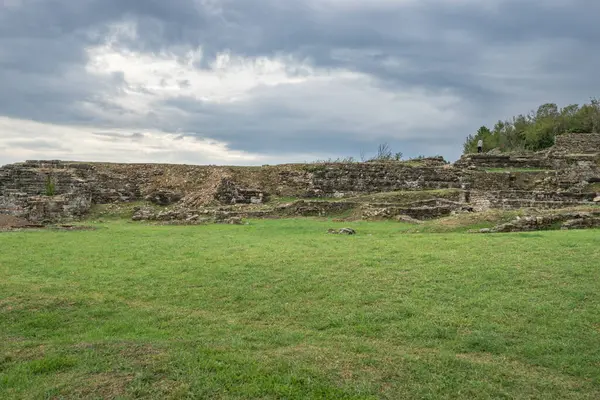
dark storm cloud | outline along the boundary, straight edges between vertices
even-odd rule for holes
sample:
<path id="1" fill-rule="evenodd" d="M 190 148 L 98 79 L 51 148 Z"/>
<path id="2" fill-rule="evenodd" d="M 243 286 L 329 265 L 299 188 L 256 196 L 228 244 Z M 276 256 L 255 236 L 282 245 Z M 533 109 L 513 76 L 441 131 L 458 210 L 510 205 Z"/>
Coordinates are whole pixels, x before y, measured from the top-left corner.
<path id="1" fill-rule="evenodd" d="M 600 59 L 594 52 L 600 32 L 596 19 L 600 12 L 600 2 L 593 0 L 544 0 L 454 1 L 428 0 L 407 2 L 299 0 L 214 1 L 186 0 L 6 0 L 0 11 L 0 115 L 61 124 L 94 124 L 99 127 L 119 127 L 119 118 L 127 118 L 128 128 L 190 132 L 230 143 L 234 149 L 271 153 L 324 151 L 344 155 L 374 145 L 374 140 L 387 140 L 416 154 L 436 147 L 446 150 L 455 145 L 449 156 L 457 156 L 464 136 L 481 124 L 527 111 L 542 102 L 580 103 L 597 94 L 593 91 Z M 435 95 L 443 90 L 457 97 L 463 119 L 445 127 L 412 127 L 401 136 L 387 132 L 391 127 L 374 122 L 361 139 L 342 121 L 329 121 L 324 117 L 308 122 L 310 115 L 294 106 L 293 99 L 314 101 L 320 97 L 285 87 L 264 93 L 255 102 L 236 104 L 216 104 L 185 98 L 167 100 L 159 104 L 165 108 L 150 112 L 145 118 L 132 122 L 131 112 L 107 99 L 107 94 L 120 92 L 126 86 L 122 74 L 102 78 L 86 72 L 87 47 L 103 43 L 112 23 L 135 22 L 138 36 L 121 38 L 119 46 L 147 53 L 168 50 L 178 55 L 201 45 L 206 56 L 197 67 L 206 69 L 217 53 L 227 50 L 236 55 L 253 56 L 291 55 L 318 68 L 341 68 L 371 76 L 373 85 L 391 91 L 421 90 Z M 190 83 L 181 79 L 180 88 L 188 88 Z M 176 117 L 164 117 L 171 110 Z M 90 105 L 102 112 L 91 112 Z"/>

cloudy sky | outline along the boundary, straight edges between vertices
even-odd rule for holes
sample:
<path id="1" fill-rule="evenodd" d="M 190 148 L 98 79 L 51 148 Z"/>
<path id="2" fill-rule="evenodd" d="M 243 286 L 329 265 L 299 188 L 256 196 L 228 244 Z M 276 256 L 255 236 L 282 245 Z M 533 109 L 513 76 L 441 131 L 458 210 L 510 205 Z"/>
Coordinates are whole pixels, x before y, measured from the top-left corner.
<path id="1" fill-rule="evenodd" d="M 563 105 L 586 102 L 600 94 L 599 79 L 600 0 L 0 0 L 0 165 L 26 159 L 59 159 L 132 162 L 160 162 L 230 164 L 269 164 L 374 154 L 378 144 L 385 142 L 408 156 L 441 154 L 451 161 L 459 156 L 465 136 L 484 124 L 532 110 L 548 100 Z"/>

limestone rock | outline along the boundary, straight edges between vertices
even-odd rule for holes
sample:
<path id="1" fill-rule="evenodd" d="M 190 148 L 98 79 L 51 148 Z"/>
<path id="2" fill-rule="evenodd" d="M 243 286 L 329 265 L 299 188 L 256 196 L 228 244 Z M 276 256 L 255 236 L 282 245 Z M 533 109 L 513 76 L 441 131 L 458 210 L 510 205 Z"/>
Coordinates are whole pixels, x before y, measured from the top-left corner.
<path id="1" fill-rule="evenodd" d="M 336 234 L 351 235 L 355 235 L 356 233 L 356 231 L 354 229 L 350 228 L 342 228 L 338 230 L 334 229 L 329 229 L 328 232 L 330 234 Z"/>
<path id="2" fill-rule="evenodd" d="M 168 206 L 178 202 L 183 198 L 183 194 L 175 192 L 166 190 L 158 190 L 148 194 L 145 198 L 145 200 L 157 205 L 164 206 Z"/>
<path id="3" fill-rule="evenodd" d="M 157 218 L 156 212 L 151 208 L 147 207 L 135 207 L 133 211 L 132 221 L 145 221 L 156 220 Z"/>
<path id="4" fill-rule="evenodd" d="M 266 193 L 258 189 L 253 189 L 241 187 L 239 184 L 227 178 L 223 178 L 217 187 L 214 197 L 218 202 L 224 205 L 231 204 L 262 204 L 268 197 Z"/>
<path id="5" fill-rule="evenodd" d="M 218 223 L 234 225 L 243 225 L 244 223 L 241 217 L 233 216 L 235 217 L 231 217 L 218 221 L 216 222 Z"/>
<path id="6" fill-rule="evenodd" d="M 578 229 L 595 228 L 600 227 L 600 217 L 592 217 L 588 218 L 584 218 L 574 219 L 566 221 L 562 224 L 561 229 Z"/>
<path id="7" fill-rule="evenodd" d="M 600 227 L 600 211 L 595 212 L 567 212 L 536 216 L 528 216 L 514 220 L 510 222 L 499 225 L 490 230 L 491 233 L 512 232 L 521 232 L 556 229 L 572 229 Z"/>
<path id="8" fill-rule="evenodd" d="M 412 224 L 424 224 L 424 221 L 419 220 L 414 218 L 407 215 L 400 215 L 395 218 L 395 219 L 400 222 L 404 222 Z"/>

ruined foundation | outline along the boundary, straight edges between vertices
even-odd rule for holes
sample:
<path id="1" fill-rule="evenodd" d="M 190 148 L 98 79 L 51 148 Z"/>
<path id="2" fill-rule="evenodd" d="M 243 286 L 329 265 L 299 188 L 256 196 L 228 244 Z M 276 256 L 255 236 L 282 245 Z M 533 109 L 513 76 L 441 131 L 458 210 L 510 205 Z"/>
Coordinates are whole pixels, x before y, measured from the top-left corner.
<path id="1" fill-rule="evenodd" d="M 507 209 L 524 208 L 559 208 L 597 203 L 600 193 L 600 134 L 567 134 L 558 136 L 554 147 L 544 152 L 516 154 L 468 154 L 452 165 L 437 157 L 410 161 L 296 164 L 256 167 L 227 167 L 155 164 L 118 164 L 51 161 L 29 161 L 0 167 L 0 213 L 26 219 L 37 224 L 84 218 L 94 204 L 110 204 L 146 201 L 166 209 L 159 211 L 137 210 L 139 220 L 184 220 L 203 215 L 222 215 L 260 217 L 321 216 L 354 212 L 355 217 L 370 219 L 394 218 L 402 214 L 420 220 L 442 217 L 457 212 L 475 212 L 493 208 Z M 398 191 L 432 193 L 419 201 L 403 202 L 397 199 L 382 201 L 375 199 L 365 200 L 360 196 Z M 293 198 L 288 204 L 274 203 L 272 207 L 256 208 L 261 205 L 269 205 L 273 198 Z M 452 193 L 452 198 L 438 198 L 435 190 Z"/>

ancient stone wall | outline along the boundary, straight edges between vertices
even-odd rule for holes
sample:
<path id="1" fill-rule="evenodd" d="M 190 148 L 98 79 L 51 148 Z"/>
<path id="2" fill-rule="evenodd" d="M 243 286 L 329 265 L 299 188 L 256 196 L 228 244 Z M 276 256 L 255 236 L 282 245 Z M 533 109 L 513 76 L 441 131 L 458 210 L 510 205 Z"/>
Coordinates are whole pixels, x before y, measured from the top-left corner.
<path id="1" fill-rule="evenodd" d="M 493 168 L 506 169 L 510 168 L 515 169 L 532 168 L 539 169 L 558 169 L 571 167 L 583 163 L 597 163 L 600 152 L 600 134 L 596 133 L 581 134 L 575 133 L 568 133 L 556 136 L 554 146 L 547 150 L 534 153 L 530 152 L 514 153 L 500 153 L 466 154 L 461 157 L 454 165 L 460 168 L 482 168 L 486 169 Z"/>
<path id="2" fill-rule="evenodd" d="M 452 166 L 438 159 L 413 162 L 387 162 L 296 164 L 255 167 L 230 167 L 156 164 L 123 164 L 46 161 L 31 161 L 0 167 L 0 213 L 24 217 L 34 221 L 44 221 L 78 217 L 85 214 L 92 205 L 146 200 L 162 206 L 176 205 L 181 209 L 195 210 L 207 206 L 246 204 L 261 204 L 269 200 L 270 196 L 305 198 L 349 198 L 365 194 L 396 191 L 412 191 L 436 189 L 458 189 L 460 202 L 474 204 L 477 209 L 531 206 L 541 205 L 551 207 L 589 202 L 593 194 L 585 193 L 591 182 L 600 182 L 600 161 L 596 154 L 571 154 L 559 152 L 549 152 L 527 156 L 468 155 Z M 403 206 L 396 203 L 397 212 L 419 218 L 442 215 L 455 211 L 455 205 L 448 204 Z M 298 215 L 321 215 L 325 212 L 341 212 L 355 206 L 341 203 L 332 205 L 302 204 Z M 557 147 L 575 151 L 582 142 L 574 136 L 575 141 L 568 145 L 558 142 Z M 544 168 L 530 171 L 514 171 L 513 167 L 526 168 Z M 508 168 L 507 171 L 493 172 L 481 168 Z M 387 213 L 392 205 L 386 205 Z"/>
<path id="3" fill-rule="evenodd" d="M 549 209 L 588 204 L 594 204 L 596 193 L 582 193 L 564 192 L 542 191 L 522 191 L 514 190 L 492 191 L 481 191 L 477 190 L 468 192 L 469 203 L 477 211 L 482 211 L 490 209 L 507 209 L 536 208 Z"/>
<path id="4" fill-rule="evenodd" d="M 24 193 L 31 196 L 38 195 L 44 195 L 65 194 L 80 190 L 85 186 L 86 182 L 78 168 L 58 161 L 47 161 L 43 162 L 33 161 L 29 161 L 25 163 L 9 165 L 0 168 L 0 191 L 4 192 Z"/>
<path id="5" fill-rule="evenodd" d="M 555 140 L 555 144 L 552 150 L 553 153 L 574 154 L 596 154 L 600 153 L 600 134 L 596 133 L 570 133 L 556 136 Z"/>
<path id="6" fill-rule="evenodd" d="M 331 196 L 335 195 L 344 196 L 363 193 L 387 192 L 401 190 L 416 190 L 461 188 L 461 175 L 460 170 L 450 167 L 432 167 L 408 166 L 402 163 L 385 162 L 381 163 L 362 163 L 346 164 L 341 167 L 335 164 L 327 165 L 318 165 L 306 167 L 313 174 L 310 184 L 316 196 Z"/>
<path id="7" fill-rule="evenodd" d="M 558 176 L 556 171 L 526 172 L 495 172 L 473 171 L 465 171 L 463 181 L 469 189 L 484 191 L 513 190 L 538 190 L 544 188 L 550 190 L 558 189 Z"/>
<path id="8" fill-rule="evenodd" d="M 461 188 L 459 171 L 434 159 L 417 165 L 398 162 L 331 164 L 298 164 L 256 167 L 223 167 L 178 165 L 85 163 L 50 161 L 29 161 L 0 168 L 0 212 L 39 219 L 45 211 L 48 219 L 71 218 L 82 214 L 85 205 L 135 201 L 146 199 L 165 206 L 180 201 L 194 208 L 205 205 L 263 203 L 271 195 L 306 198 L 317 197 L 345 197 L 356 194 L 403 190 Z M 48 182 L 52 182 L 51 194 Z"/>
<path id="9" fill-rule="evenodd" d="M 92 196 L 88 180 L 79 165 L 70 165 L 57 161 L 29 161 L 24 163 L 5 166 L 0 169 L 0 213 L 25 218 L 33 222 L 46 222 L 66 218 L 72 218 L 85 215 L 91 206 Z"/>
<path id="10" fill-rule="evenodd" d="M 553 167 L 552 161 L 540 154 L 465 154 L 455 164 L 456 167 L 463 168 L 473 167 L 477 168 L 520 169 L 528 168 L 533 169 L 547 169 Z"/>

